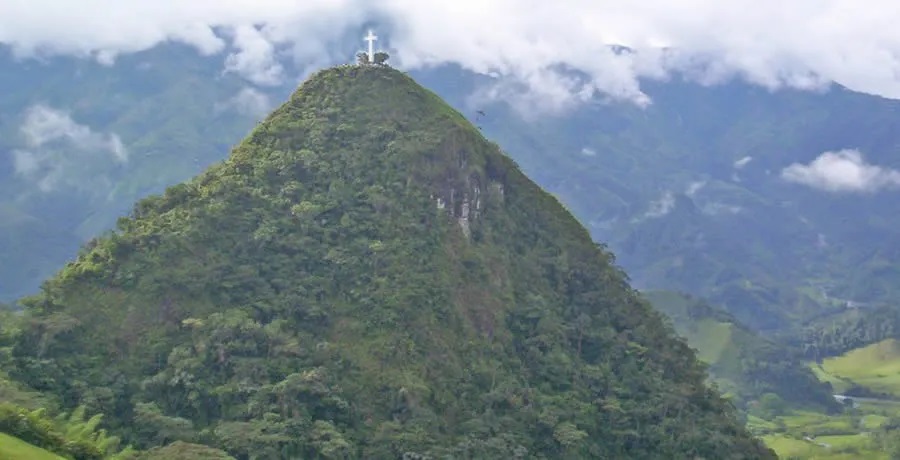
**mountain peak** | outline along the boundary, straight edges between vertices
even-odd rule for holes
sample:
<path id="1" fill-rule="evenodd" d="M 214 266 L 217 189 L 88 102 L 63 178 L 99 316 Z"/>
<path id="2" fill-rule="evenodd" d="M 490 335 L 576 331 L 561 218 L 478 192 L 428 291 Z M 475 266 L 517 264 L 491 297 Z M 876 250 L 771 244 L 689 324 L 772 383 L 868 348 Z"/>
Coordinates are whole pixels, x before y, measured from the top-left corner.
<path id="1" fill-rule="evenodd" d="M 556 200 L 537 186 L 457 112 L 402 73 L 386 67 L 365 65 L 331 68 L 315 74 L 235 148 L 230 157 L 193 180 L 138 203 L 114 233 L 96 241 L 46 285 L 42 295 L 24 301 L 31 319 L 16 346 L 17 376 L 29 384 L 109 416 L 116 431 L 144 448 L 175 440 L 209 443 L 237 457 L 462 458 L 770 458 L 772 454 L 740 427 L 727 403 L 704 385 L 705 374 L 692 351 L 630 287 L 612 259 Z M 170 426 L 185 427 L 172 439 Z"/>

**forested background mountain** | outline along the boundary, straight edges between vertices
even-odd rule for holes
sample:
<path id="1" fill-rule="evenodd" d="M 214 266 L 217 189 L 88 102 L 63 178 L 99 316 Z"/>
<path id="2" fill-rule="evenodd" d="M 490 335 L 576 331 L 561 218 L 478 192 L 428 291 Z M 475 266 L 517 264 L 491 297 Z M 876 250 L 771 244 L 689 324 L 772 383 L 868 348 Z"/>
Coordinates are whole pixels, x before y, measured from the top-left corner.
<path id="1" fill-rule="evenodd" d="M 843 310 L 848 300 L 864 306 L 893 304 L 896 299 L 895 232 L 900 204 L 890 189 L 875 192 L 825 191 L 786 181 L 780 173 L 794 163 L 807 164 L 827 150 L 858 149 L 869 163 L 885 168 L 900 168 L 900 137 L 892 128 L 900 103 L 834 87 L 825 93 L 784 89 L 775 92 L 739 82 L 706 87 L 678 80 L 643 83 L 654 103 L 648 107 L 601 101 L 555 116 L 517 113 L 510 105 L 477 96 L 486 79 L 451 66 L 411 73 L 470 118 L 514 157 L 528 175 L 560 198 L 599 240 L 607 243 L 639 288 L 674 289 L 698 295 L 722 306 L 754 330 L 773 331 L 797 326 L 824 314 Z M 0 97 L 0 211 L 2 215 L 0 298 L 10 300 L 32 291 L 64 261 L 74 256 L 79 245 L 111 226 L 135 199 L 186 179 L 218 159 L 279 100 L 285 98 L 295 85 L 256 87 L 222 70 L 221 60 L 200 57 L 188 48 L 169 45 L 122 57 L 112 68 L 75 58 L 16 62 L 9 53 L 0 53 L 1 83 L 10 90 Z M 122 143 L 114 148 L 113 135 Z"/>

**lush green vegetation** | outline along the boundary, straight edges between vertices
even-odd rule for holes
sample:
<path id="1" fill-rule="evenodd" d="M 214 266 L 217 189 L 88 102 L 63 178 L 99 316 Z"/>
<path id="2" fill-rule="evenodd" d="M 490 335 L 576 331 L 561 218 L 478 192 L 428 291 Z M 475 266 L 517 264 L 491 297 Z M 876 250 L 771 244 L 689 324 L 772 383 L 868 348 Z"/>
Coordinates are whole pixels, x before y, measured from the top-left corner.
<path id="1" fill-rule="evenodd" d="M 705 302 L 687 295 L 666 291 L 648 291 L 643 294 L 657 308 L 670 318 L 677 332 L 687 339 L 690 346 L 697 349 L 699 358 L 709 365 L 709 371 L 713 380 L 721 390 L 731 397 L 738 406 L 745 409 L 758 403 L 761 397 L 775 395 L 789 406 L 796 408 L 812 408 L 829 411 L 837 408 L 828 385 L 821 383 L 816 376 L 805 364 L 801 354 L 784 345 L 760 336 L 738 322 L 732 315 Z"/>
<path id="2" fill-rule="evenodd" d="M 748 428 L 759 436 L 783 458 L 812 459 L 849 459 L 854 458 L 877 459 L 900 458 L 900 399 L 896 399 L 898 387 L 896 381 L 898 354 L 896 340 L 888 340 L 851 350 L 840 356 L 826 359 L 819 363 L 813 362 L 808 365 L 822 382 L 828 382 L 836 392 L 851 397 L 842 401 L 842 410 L 838 413 L 794 409 L 783 403 L 772 406 L 775 410 L 763 410 L 758 406 L 750 410 L 761 417 L 748 416 Z"/>
<path id="3" fill-rule="evenodd" d="M 900 402 L 864 400 L 848 403 L 841 414 L 825 414 L 816 412 L 788 410 L 768 420 L 752 419 L 747 426 L 762 438 L 767 445 L 777 452 L 780 458 L 795 459 L 889 459 L 900 457 L 900 433 L 897 429 L 900 418 Z"/>
<path id="4" fill-rule="evenodd" d="M 0 458 L 7 460 L 61 460 L 63 458 L 46 450 L 36 447 L 21 440 L 0 432 Z"/>
<path id="5" fill-rule="evenodd" d="M 140 452 L 129 447 L 123 450 L 119 450 L 119 438 L 107 436 L 104 430 L 96 428 L 103 417 L 98 414 L 85 421 L 83 408 L 78 408 L 72 415 L 62 414 L 54 418 L 49 417 L 44 409 L 30 411 L 7 404 L 0 404 L 0 460 L 34 460 L 55 459 L 90 460 L 94 459 L 119 460 L 234 460 L 223 451 L 205 446 L 177 441 L 162 447 L 156 447 L 148 451 Z"/>
<path id="6" fill-rule="evenodd" d="M 79 460 L 129 459 L 135 453 L 131 448 L 119 449 L 119 437 L 107 435 L 105 430 L 97 428 L 103 416 L 98 414 L 86 420 L 84 408 L 79 406 L 72 414 L 61 414 L 54 419 L 49 417 L 43 408 L 31 411 L 8 404 L 0 404 L 0 432 L 14 436 L 24 443 L 28 443 L 67 458 Z"/>
<path id="7" fill-rule="evenodd" d="M 900 398 L 900 343 L 895 339 L 888 339 L 877 343 L 852 350 L 840 356 L 825 359 L 822 363 L 815 366 L 821 370 L 822 379 L 837 382 L 838 387 L 851 394 L 862 396 L 879 396 L 891 398 Z"/>
<path id="8" fill-rule="evenodd" d="M 234 458 L 228 455 L 224 451 L 201 445 L 188 443 L 181 441 L 176 441 L 166 446 L 154 448 L 135 457 L 134 460 L 234 460 Z"/>
<path id="9" fill-rule="evenodd" d="M 889 339 L 900 337 L 900 308 L 889 306 L 882 306 L 873 308 L 856 308 L 845 311 L 837 315 L 829 315 L 808 324 L 797 333 L 786 335 L 785 342 L 803 352 L 807 358 L 817 361 L 830 357 L 838 356 L 852 350 Z"/>
<path id="10" fill-rule="evenodd" d="M 740 325 L 731 315 L 689 296 L 663 291 L 652 291 L 644 294 L 658 308 L 670 317 L 677 331 L 688 339 L 689 344 L 698 349 L 698 356 L 709 364 L 712 380 L 746 410 L 746 426 L 784 459 L 879 459 L 900 458 L 900 400 L 887 399 L 900 397 L 900 346 L 894 338 L 865 345 L 875 339 L 892 333 L 895 310 L 887 308 L 852 310 L 830 321 L 809 324 L 804 335 L 781 344 L 759 336 Z M 830 392 L 851 396 L 850 400 L 839 403 L 831 399 Z M 803 357 L 831 355 L 818 362 L 803 363 Z M 775 375 L 759 371 L 780 369 Z M 754 370 L 755 363 L 765 364 Z"/>
<path id="11" fill-rule="evenodd" d="M 59 397 L 62 407 L 85 407 L 87 414 L 104 414 L 109 431 L 142 449 L 198 443 L 221 448 L 238 459 L 295 456 L 310 458 L 550 458 L 771 458 L 771 453 L 742 428 L 730 405 L 704 384 L 706 374 L 689 347 L 630 286 L 610 255 L 554 199 L 529 180 L 464 118 L 403 74 L 385 67 L 347 66 L 319 72 L 253 131 L 227 160 L 191 181 L 136 203 L 131 217 L 120 219 L 117 231 L 93 241 L 35 296 L 24 300 L 26 319 L 13 335 L 11 375 L 36 389 Z"/>
<path id="12" fill-rule="evenodd" d="M 793 161 L 806 162 L 824 150 L 856 145 L 874 164 L 889 164 L 897 154 L 893 121 L 897 103 L 842 91 L 822 95 L 789 91 L 772 93 L 738 84 L 706 88 L 675 81 L 644 86 L 655 102 L 645 110 L 616 104 L 590 105 L 558 118 L 523 120 L 502 105 L 486 105 L 478 123 L 504 146 L 536 181 L 558 196 L 599 240 L 608 241 L 637 285 L 697 292 L 726 307 L 730 314 L 668 300 L 674 325 L 707 364 L 719 389 L 748 413 L 747 425 L 783 454 L 790 444 L 810 455 L 824 450 L 798 437 L 803 426 L 818 427 L 825 414 L 810 411 L 817 405 L 829 407 L 824 389 L 811 381 L 807 368 L 839 394 L 896 396 L 896 362 L 873 345 L 900 335 L 900 309 L 877 305 L 897 300 L 895 200 L 887 194 L 848 198 L 822 195 L 778 182 L 777 171 Z M 22 343 L 13 315 L 0 305 L 0 399 L 23 409 L 49 408 L 54 416 L 83 404 L 91 415 L 102 413 L 115 433 L 165 456 L 191 455 L 208 448 L 184 441 L 213 444 L 229 432 L 214 430 L 221 420 L 253 421 L 268 409 L 239 414 L 208 411 L 199 422 L 191 405 L 210 394 L 222 406 L 252 401 L 271 390 L 246 389 L 235 367 L 245 376 L 261 366 L 258 350 L 242 354 L 226 348 L 225 364 L 196 354 L 213 346 L 207 335 L 237 337 L 245 330 L 267 329 L 261 349 L 284 340 L 303 349 L 317 347 L 324 336 L 287 331 L 293 325 L 270 326 L 298 303 L 314 312 L 289 321 L 320 321 L 329 326 L 328 346 L 358 331 L 358 311 L 345 306 L 368 296 L 366 306 L 380 298 L 356 287 L 348 300 L 334 297 L 357 273 L 323 286 L 330 275 L 316 264 L 352 266 L 365 258 L 381 267 L 403 260 L 378 222 L 364 232 L 357 227 L 371 216 L 354 208 L 362 203 L 399 220 L 413 215 L 394 211 L 406 189 L 393 184 L 430 167 L 397 160 L 389 167 L 350 164 L 346 154 L 416 154 L 413 144 L 432 145 L 443 134 L 431 132 L 399 144 L 397 133 L 420 125 L 398 117 L 374 122 L 384 137 L 349 152 L 340 144 L 360 115 L 332 109 L 319 113 L 320 121 L 345 121 L 339 131 L 328 131 L 308 120 L 293 124 L 310 132 L 308 142 L 282 140 L 289 129 L 270 122 L 260 134 L 283 142 L 274 152 L 243 148 L 246 155 L 259 155 L 267 165 L 232 160 L 217 171 L 240 165 L 239 174 L 284 175 L 273 163 L 328 162 L 325 153 L 344 152 L 331 169 L 297 168 L 327 179 L 273 192 L 260 185 L 269 178 L 196 181 L 136 207 L 137 224 L 125 222 L 118 235 L 97 241 L 31 305 L 49 306 L 26 329 L 27 345 Z M 0 259 L 6 262 L 0 276 L 0 300 L 28 291 L 75 252 L 78 243 L 109 227 L 134 199 L 185 179 L 221 157 L 256 118 L 227 105 L 243 86 L 238 79 L 218 75 L 222 64 L 173 46 L 125 57 L 113 69 L 75 60 L 52 60 L 43 65 L 11 65 L 0 46 L 0 86 L 12 89 L 0 98 L 0 150 L 24 149 L 19 129 L 23 110 L 38 101 L 62 109 L 98 132 L 119 133 L 130 155 L 129 163 L 115 167 L 95 162 L 68 169 L 69 185 L 43 193 L 13 172 L 12 158 L 0 157 Z M 463 240 L 437 244 L 459 258 L 441 269 L 466 274 L 521 260 L 506 255 L 520 250 L 509 245 L 486 255 L 464 251 Z M 461 108 L 471 92 L 471 76 L 442 69 L 427 84 Z M 164 380 L 207 377 L 198 370 L 211 363 L 227 368 L 215 382 L 196 389 L 182 381 L 183 402 L 159 402 Z M 89 356 L 42 374 L 70 335 L 104 344 L 73 349 Z M 289 199 L 295 223 L 308 239 L 281 242 L 296 229 L 272 218 L 264 202 Z M 370 359 L 364 349 L 406 339 L 385 336 L 344 347 L 338 355 L 348 363 Z M 88 311 L 119 327 L 112 337 L 99 327 L 86 331 L 72 312 Z M 276 446 L 287 427 L 270 422 L 231 426 L 266 436 Z M 156 270 L 185 247 L 200 258 L 195 264 L 177 260 L 173 275 Z M 490 244 L 481 238 L 502 226 L 471 222 L 469 243 Z M 854 444 L 873 430 L 854 430 L 845 427 L 831 445 Z M 281 356 L 267 382 L 273 386 L 296 362 Z M 328 251 L 305 249 L 312 244 L 333 245 L 349 234 L 355 242 Z M 60 383 L 73 363 L 88 363 L 72 384 Z M 647 213 L 671 191 L 671 205 L 657 215 Z M 296 277 L 311 273 L 320 281 L 286 288 Z M 254 191 L 227 197 L 209 191 L 216 187 Z M 567 259 L 561 254 L 525 254 L 522 260 Z M 10 372 L 49 392 L 40 393 L 8 378 Z M 446 202 L 447 190 L 464 190 L 448 184 L 428 192 Z M 384 324 L 397 324 L 399 315 L 374 310 Z M 467 320 L 484 322 L 482 310 L 463 309 Z M 392 282 L 401 275 L 373 271 L 372 279 Z M 860 416 L 868 421 L 895 416 L 889 410 Z M 119 364 L 101 373 L 101 364 L 111 354 Z M 514 273 L 502 278 L 527 285 L 528 276 Z M 437 103 L 431 107 L 458 121 L 460 116 Z M 202 225 L 209 241 L 181 224 Z M 374 111 L 382 103 L 353 95 Z M 360 185 L 381 184 L 349 198 Z M 734 168 L 735 161 L 753 156 L 747 167 Z M 194 207 L 197 192 L 213 196 Z M 774 421 L 780 417 L 795 432 L 788 433 Z M 541 304 L 565 304 L 541 294 Z M 458 218 L 463 208 L 458 199 L 451 213 Z M 419 186 L 436 176 L 413 177 Z M 755 331 L 778 332 L 763 340 Z M 223 314 L 209 327 L 211 311 Z M 168 356 L 170 346 L 187 356 Z M 258 248 L 244 241 L 249 230 Z M 798 353 L 815 362 L 802 366 Z M 292 261 L 304 250 L 305 264 Z M 139 358 L 131 351 L 150 346 Z M 116 280 L 108 290 L 103 275 Z M 152 251 L 136 259 L 132 251 Z M 175 232 L 189 234 L 174 243 Z M 221 277 L 228 288 L 214 288 Z M 321 211 L 328 224 L 315 221 Z M 484 173 L 490 162 L 474 168 Z M 234 264 L 231 249 L 241 254 Z"/>

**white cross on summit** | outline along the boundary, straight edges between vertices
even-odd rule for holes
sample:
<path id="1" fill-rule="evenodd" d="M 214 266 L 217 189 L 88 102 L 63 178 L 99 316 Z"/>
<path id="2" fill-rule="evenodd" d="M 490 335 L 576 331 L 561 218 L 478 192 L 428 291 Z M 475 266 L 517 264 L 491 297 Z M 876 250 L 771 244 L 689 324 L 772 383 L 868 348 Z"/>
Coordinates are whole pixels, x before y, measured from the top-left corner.
<path id="1" fill-rule="evenodd" d="M 374 41 L 379 38 L 373 34 L 372 30 L 368 30 L 368 35 L 363 39 L 368 42 L 368 56 L 369 62 L 374 62 L 375 58 L 374 47 Z"/>

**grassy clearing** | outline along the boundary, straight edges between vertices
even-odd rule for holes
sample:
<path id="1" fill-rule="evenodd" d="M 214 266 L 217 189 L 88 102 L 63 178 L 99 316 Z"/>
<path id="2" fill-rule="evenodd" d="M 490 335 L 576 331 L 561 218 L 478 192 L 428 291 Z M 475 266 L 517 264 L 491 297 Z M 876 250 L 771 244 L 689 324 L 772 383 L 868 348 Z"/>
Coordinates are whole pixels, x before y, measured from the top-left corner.
<path id="1" fill-rule="evenodd" d="M 851 351 L 841 356 L 827 359 L 822 363 L 822 369 L 829 374 L 840 379 L 847 379 L 878 392 L 900 396 L 900 342 L 894 339 L 889 339 L 881 342 Z"/>
<path id="2" fill-rule="evenodd" d="M 776 419 L 784 425 L 788 433 L 797 436 L 807 435 L 814 436 L 828 434 L 854 434 L 859 432 L 855 420 L 851 417 L 831 416 L 826 414 L 814 412 L 799 411 L 790 415 L 779 417 Z"/>
<path id="3" fill-rule="evenodd" d="M 34 446 L 4 433 L 0 433 L 0 459 L 5 460 L 63 460 L 63 458 L 45 450 Z"/>
<path id="4" fill-rule="evenodd" d="M 829 445 L 834 450 L 842 450 L 850 448 L 859 448 L 860 446 L 864 446 L 870 442 L 870 436 L 863 433 L 848 435 L 834 435 L 818 436 L 815 440 L 817 442 Z"/>
<path id="5" fill-rule="evenodd" d="M 813 458 L 817 455 L 828 454 L 827 449 L 815 445 L 807 441 L 796 439 L 782 434 L 766 435 L 761 438 L 766 445 L 774 450 L 780 458 L 789 458 L 796 457 L 805 458 Z"/>
<path id="6" fill-rule="evenodd" d="M 773 434 L 760 437 L 765 444 L 777 452 L 779 458 L 786 459 L 821 460 L 854 460 L 861 459 L 874 460 L 889 459 L 888 455 L 873 449 L 871 441 L 868 435 L 859 433 L 851 435 L 841 435 L 819 436 L 812 440 L 801 439 L 784 434 Z"/>
<path id="7" fill-rule="evenodd" d="M 890 419 L 887 416 L 875 414 L 870 414 L 862 417 L 860 424 L 861 428 L 873 430 L 879 428 L 886 422 Z"/>

